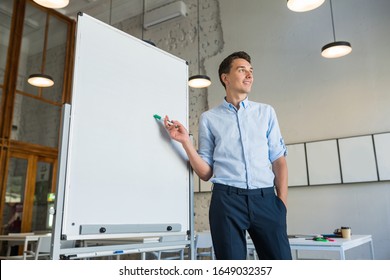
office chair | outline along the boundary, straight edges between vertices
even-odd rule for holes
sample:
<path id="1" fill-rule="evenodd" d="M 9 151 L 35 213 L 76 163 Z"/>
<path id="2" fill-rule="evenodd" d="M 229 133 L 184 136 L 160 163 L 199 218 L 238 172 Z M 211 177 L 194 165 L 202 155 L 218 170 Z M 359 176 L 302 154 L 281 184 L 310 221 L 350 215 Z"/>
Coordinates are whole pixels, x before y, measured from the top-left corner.
<path id="1" fill-rule="evenodd" d="M 247 259 L 249 259 L 258 260 L 259 258 L 257 254 L 257 252 L 254 245 L 252 240 L 249 234 L 247 233 L 246 232 L 247 249 Z"/>
<path id="2" fill-rule="evenodd" d="M 51 235 L 46 235 L 48 236 L 43 236 L 39 237 L 39 240 L 38 240 L 36 249 L 33 255 L 35 260 L 42 259 L 48 259 L 50 258 L 51 244 Z"/>
<path id="3" fill-rule="evenodd" d="M 40 236 L 37 241 L 34 245 L 36 246 L 29 246 L 28 250 L 25 251 L 23 255 L 18 255 L 10 256 L 9 253 L 9 249 L 7 255 L 8 256 L 4 256 L 0 257 L 0 259 L 13 260 L 24 260 L 22 259 L 28 260 L 49 259 L 50 255 L 51 243 L 51 235 L 47 235 L 43 236 Z"/>
<path id="4" fill-rule="evenodd" d="M 159 251 L 153 252 L 150 253 L 157 259 L 160 260 L 184 260 L 186 256 L 185 255 L 185 245 L 182 245 L 182 248 L 178 248 Z M 169 235 L 167 236 L 161 236 L 159 240 L 161 242 L 177 241 L 186 240 L 187 236 L 183 235 L 173 236 Z"/>
<path id="5" fill-rule="evenodd" d="M 201 259 L 208 258 L 212 260 L 216 260 L 215 256 L 212 241 L 211 234 L 212 233 L 204 231 L 206 232 L 200 232 L 196 234 L 195 245 L 195 251 L 196 259 Z"/>

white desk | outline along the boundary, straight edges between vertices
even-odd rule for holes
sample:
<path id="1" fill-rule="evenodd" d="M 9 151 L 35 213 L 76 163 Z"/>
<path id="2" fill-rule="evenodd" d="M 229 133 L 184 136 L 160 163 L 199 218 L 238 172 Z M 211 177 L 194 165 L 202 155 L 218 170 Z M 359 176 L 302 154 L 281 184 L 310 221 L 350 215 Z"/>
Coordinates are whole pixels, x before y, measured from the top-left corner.
<path id="1" fill-rule="evenodd" d="M 333 238 L 333 242 L 327 241 L 329 242 L 316 241 L 312 240 L 308 240 L 304 238 L 291 238 L 289 239 L 291 250 L 295 250 L 297 259 L 298 259 L 298 251 L 302 250 L 319 251 L 335 251 L 339 252 L 340 259 L 345 260 L 345 252 L 348 250 L 368 243 L 370 247 L 371 258 L 374 259 L 374 253 L 372 235 L 352 235 L 350 239 L 337 238 Z"/>
<path id="2" fill-rule="evenodd" d="M 22 245 L 23 245 L 23 260 L 27 259 L 28 250 L 30 244 L 30 247 L 34 245 L 38 242 L 39 238 L 43 236 L 47 236 L 49 234 L 43 234 L 45 235 L 40 234 L 34 235 L 36 234 L 25 234 L 21 233 L 21 234 L 0 235 L 0 241 L 3 242 L 8 241 L 8 247 L 6 256 L 3 256 L 6 258 L 10 256 L 10 252 L 11 246 Z"/>

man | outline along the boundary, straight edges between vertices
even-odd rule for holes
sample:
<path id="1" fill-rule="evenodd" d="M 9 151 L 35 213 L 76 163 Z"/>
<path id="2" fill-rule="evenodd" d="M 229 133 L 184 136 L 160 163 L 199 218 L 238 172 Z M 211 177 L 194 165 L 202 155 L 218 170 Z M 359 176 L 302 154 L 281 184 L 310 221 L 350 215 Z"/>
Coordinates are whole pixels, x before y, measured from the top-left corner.
<path id="1" fill-rule="evenodd" d="M 190 140 L 187 130 L 177 121 L 168 122 L 168 116 L 164 120 L 165 126 L 172 139 L 180 142 L 188 155 L 190 163 L 194 170 L 202 180 L 206 181 L 210 179 L 213 183 L 213 188 L 209 214 L 210 227 L 215 252 L 217 259 L 246 259 L 247 254 L 246 239 L 246 231 L 250 235 L 260 259 L 291 259 L 291 252 L 287 235 L 286 217 L 287 211 L 287 178 L 286 149 L 280 131 L 275 112 L 271 106 L 265 104 L 248 101 L 248 94 L 251 90 L 253 79 L 253 70 L 250 56 L 244 52 L 235 52 L 224 59 L 219 68 L 219 74 L 220 80 L 226 91 L 226 97 L 220 105 L 202 114 L 199 123 L 199 151 L 195 149 Z"/>

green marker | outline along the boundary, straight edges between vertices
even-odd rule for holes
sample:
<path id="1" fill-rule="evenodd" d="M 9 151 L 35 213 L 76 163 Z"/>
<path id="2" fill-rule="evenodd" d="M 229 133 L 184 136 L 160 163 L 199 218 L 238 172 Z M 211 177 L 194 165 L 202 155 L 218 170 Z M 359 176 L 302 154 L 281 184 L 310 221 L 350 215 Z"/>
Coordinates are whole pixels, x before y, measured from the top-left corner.
<path id="1" fill-rule="evenodd" d="M 153 116 L 156 120 L 163 121 L 163 119 L 161 118 L 162 117 L 156 114 L 153 115 Z M 168 124 L 170 125 L 174 125 L 173 124 L 172 122 L 168 120 Z"/>

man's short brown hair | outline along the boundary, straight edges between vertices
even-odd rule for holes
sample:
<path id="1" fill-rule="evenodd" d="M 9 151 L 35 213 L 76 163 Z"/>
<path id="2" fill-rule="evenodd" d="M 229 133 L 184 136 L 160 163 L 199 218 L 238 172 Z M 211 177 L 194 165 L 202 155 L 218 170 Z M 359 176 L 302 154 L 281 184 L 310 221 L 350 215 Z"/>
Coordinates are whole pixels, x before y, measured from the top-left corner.
<path id="1" fill-rule="evenodd" d="M 251 58 L 247 53 L 243 51 L 238 51 L 240 52 L 235 52 L 231 54 L 224 59 L 219 66 L 218 75 L 219 73 L 219 78 L 225 89 L 226 87 L 226 86 L 222 80 L 221 75 L 225 73 L 229 73 L 230 71 L 233 60 L 238 59 L 243 59 L 251 63 Z"/>

